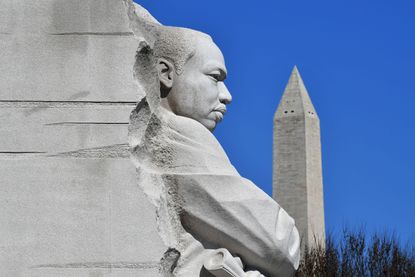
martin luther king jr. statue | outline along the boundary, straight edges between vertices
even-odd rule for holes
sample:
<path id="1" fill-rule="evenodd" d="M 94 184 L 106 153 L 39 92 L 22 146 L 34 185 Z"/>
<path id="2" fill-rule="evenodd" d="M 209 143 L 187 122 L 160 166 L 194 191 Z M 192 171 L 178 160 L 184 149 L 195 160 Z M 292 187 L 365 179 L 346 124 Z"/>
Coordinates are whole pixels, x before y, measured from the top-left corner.
<path id="1" fill-rule="evenodd" d="M 200 276 L 232 276 L 237 277 L 260 276 L 291 276 L 298 267 L 300 239 L 293 219 L 271 198 L 250 181 L 241 177 L 212 133 L 216 126 L 222 119 L 232 98 L 224 83 L 227 74 L 223 55 L 209 35 L 193 30 L 161 25 L 137 4 L 135 8 L 130 10 L 130 17 L 134 19 L 133 28 L 136 36 L 141 39 L 134 69 L 139 88 L 147 95 L 141 100 L 131 115 L 130 128 L 130 146 L 138 174 L 138 184 L 156 208 L 158 231 L 167 249 L 161 260 L 163 276 L 195 277 Z"/>

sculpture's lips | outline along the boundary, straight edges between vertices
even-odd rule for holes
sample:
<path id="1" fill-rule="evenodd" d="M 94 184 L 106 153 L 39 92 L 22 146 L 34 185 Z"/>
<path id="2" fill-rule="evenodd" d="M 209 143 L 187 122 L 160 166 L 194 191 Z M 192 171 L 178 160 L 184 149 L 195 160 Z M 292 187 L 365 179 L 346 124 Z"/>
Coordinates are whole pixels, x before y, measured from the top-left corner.
<path id="1" fill-rule="evenodd" d="M 224 114 L 225 114 L 227 109 L 226 110 L 226 106 L 220 106 L 216 108 L 212 111 L 214 112 L 216 117 L 216 121 L 219 122 L 223 120 Z"/>

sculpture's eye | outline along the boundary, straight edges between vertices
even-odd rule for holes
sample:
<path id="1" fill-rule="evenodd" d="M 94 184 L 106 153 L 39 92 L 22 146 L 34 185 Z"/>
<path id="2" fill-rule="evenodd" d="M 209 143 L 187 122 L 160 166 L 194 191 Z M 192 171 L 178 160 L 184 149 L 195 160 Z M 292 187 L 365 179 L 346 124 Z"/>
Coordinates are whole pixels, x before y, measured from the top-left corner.
<path id="1" fill-rule="evenodd" d="M 214 81 L 217 82 L 221 81 L 221 74 L 219 73 L 211 73 L 207 75 Z"/>
<path id="2" fill-rule="evenodd" d="M 226 75 L 227 75 L 225 70 L 220 68 L 216 68 L 211 70 L 210 70 L 205 73 L 207 76 L 217 83 L 218 82 L 224 82 L 225 78 L 226 80 Z"/>

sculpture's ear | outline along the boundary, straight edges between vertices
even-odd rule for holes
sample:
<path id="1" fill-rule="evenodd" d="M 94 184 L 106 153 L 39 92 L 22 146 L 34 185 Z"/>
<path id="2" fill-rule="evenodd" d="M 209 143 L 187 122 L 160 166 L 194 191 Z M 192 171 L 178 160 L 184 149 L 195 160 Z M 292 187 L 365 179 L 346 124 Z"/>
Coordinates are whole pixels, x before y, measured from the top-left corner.
<path id="1" fill-rule="evenodd" d="M 163 98 L 167 96 L 173 85 L 174 77 L 174 65 L 169 61 L 163 58 L 159 58 L 157 62 L 157 69 L 160 82 L 161 97 Z"/>

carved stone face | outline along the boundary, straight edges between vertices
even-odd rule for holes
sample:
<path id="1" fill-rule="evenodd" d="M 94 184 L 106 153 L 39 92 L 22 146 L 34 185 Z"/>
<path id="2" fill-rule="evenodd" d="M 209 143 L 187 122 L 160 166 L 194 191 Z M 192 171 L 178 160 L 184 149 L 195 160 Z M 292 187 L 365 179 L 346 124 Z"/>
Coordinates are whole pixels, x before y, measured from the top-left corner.
<path id="1" fill-rule="evenodd" d="M 211 39 L 200 36 L 196 42 L 196 50 L 194 56 L 190 58 L 184 66 L 181 74 L 179 75 L 172 73 L 172 83 L 171 88 L 166 98 L 170 110 L 177 115 L 191 118 L 199 122 L 212 132 L 218 123 L 222 120 L 226 110 L 226 105 L 230 103 L 232 99 L 231 95 L 223 82 L 226 77 L 226 69 L 223 56 L 221 52 Z"/>

